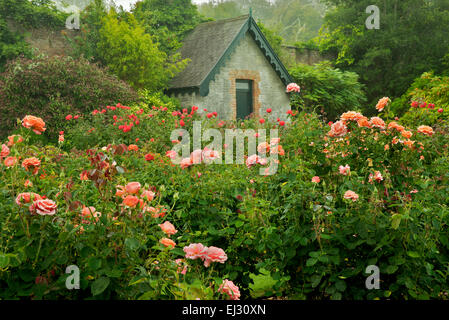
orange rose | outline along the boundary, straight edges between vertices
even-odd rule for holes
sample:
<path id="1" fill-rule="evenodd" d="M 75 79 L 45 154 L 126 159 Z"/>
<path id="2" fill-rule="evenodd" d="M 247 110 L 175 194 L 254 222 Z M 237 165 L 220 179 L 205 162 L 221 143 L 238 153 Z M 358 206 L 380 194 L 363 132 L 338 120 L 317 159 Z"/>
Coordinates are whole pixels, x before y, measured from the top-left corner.
<path id="1" fill-rule="evenodd" d="M 41 161 L 38 159 L 34 157 L 30 158 L 28 158 L 23 161 L 22 163 L 22 167 L 24 167 L 26 171 L 30 171 L 30 169 L 33 169 L 33 174 L 37 174 Z"/>
<path id="2" fill-rule="evenodd" d="M 380 113 L 390 101 L 391 100 L 387 97 L 383 97 L 383 98 L 379 100 L 376 106 L 376 108 Z"/>
<path id="3" fill-rule="evenodd" d="M 385 129 L 385 122 L 379 117 L 372 117 L 370 121 L 370 124 L 375 127 L 377 127 L 381 129 Z"/>
<path id="4" fill-rule="evenodd" d="M 8 136 L 8 144 L 6 144 L 10 147 L 17 143 L 19 143 L 23 141 L 23 138 L 19 135 L 11 135 L 13 136 Z"/>
<path id="5" fill-rule="evenodd" d="M 41 118 L 29 115 L 26 115 L 22 121 L 22 125 L 27 128 L 30 129 L 32 129 L 36 134 L 40 134 L 46 130 L 45 125 L 45 123 Z"/>
<path id="6" fill-rule="evenodd" d="M 128 151 L 138 151 L 138 146 L 134 144 L 132 144 L 128 146 Z"/>
<path id="7" fill-rule="evenodd" d="M 358 120 L 357 121 L 359 127 L 365 127 L 370 128 L 371 126 L 368 120 L 368 118 L 363 116 L 363 117 Z"/>
<path id="8" fill-rule="evenodd" d="M 418 132 L 422 133 L 426 135 L 432 136 L 434 133 L 433 129 L 432 128 L 428 126 L 423 125 L 417 128 Z"/>
<path id="9" fill-rule="evenodd" d="M 165 247 L 169 247 L 173 248 L 177 245 L 176 244 L 173 240 L 166 238 L 164 238 L 160 240 L 160 243 L 164 245 Z"/>
<path id="10" fill-rule="evenodd" d="M 403 137 L 407 139 L 411 138 L 412 134 L 413 135 L 411 131 L 409 131 L 403 130 L 401 133 Z"/>
<path id="11" fill-rule="evenodd" d="M 408 147 L 408 148 L 413 149 L 413 144 L 414 146 L 415 141 L 407 140 L 402 143 Z"/>
<path id="12" fill-rule="evenodd" d="M 167 236 L 174 235 L 176 232 L 177 234 L 177 231 L 174 226 L 173 224 L 172 224 L 168 221 L 167 221 L 162 224 L 159 224 L 159 226 L 165 234 L 169 235 Z"/>
<path id="13" fill-rule="evenodd" d="M 123 204 L 126 206 L 133 208 L 139 203 L 139 198 L 135 196 L 129 195 L 125 197 L 123 201 Z"/>
<path id="14" fill-rule="evenodd" d="M 405 128 L 397 123 L 398 122 L 393 121 L 389 123 L 387 128 L 390 130 L 395 129 L 400 132 L 402 132 Z"/>
<path id="15" fill-rule="evenodd" d="M 360 113 L 353 111 L 349 111 L 347 112 L 342 114 L 340 118 L 340 120 L 345 121 L 357 121 L 363 118 L 363 115 Z"/>
<path id="16" fill-rule="evenodd" d="M 129 182 L 125 187 L 126 192 L 130 194 L 137 194 L 139 191 L 141 187 L 141 184 L 138 182 Z"/>

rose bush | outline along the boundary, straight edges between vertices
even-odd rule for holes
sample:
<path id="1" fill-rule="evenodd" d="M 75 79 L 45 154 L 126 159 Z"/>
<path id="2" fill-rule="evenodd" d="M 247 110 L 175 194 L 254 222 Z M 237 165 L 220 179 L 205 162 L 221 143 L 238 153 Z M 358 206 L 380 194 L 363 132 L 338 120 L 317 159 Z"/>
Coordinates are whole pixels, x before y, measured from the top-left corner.
<path id="1" fill-rule="evenodd" d="M 171 110 L 156 106 L 147 108 L 117 105 L 74 119 L 73 115 L 67 121 L 77 121 L 57 145 L 33 145 L 33 128 L 23 126 L 17 136 L 2 142 L 8 149 L 2 148 L 0 191 L 0 285 L 0 298 L 63 299 L 242 299 L 279 296 L 294 299 L 446 299 L 449 256 L 448 210 L 449 172 L 447 134 L 423 122 L 408 126 L 399 120 L 391 121 L 389 104 L 384 99 L 376 117 L 369 118 L 355 111 L 344 112 L 335 123 L 324 124 L 315 114 L 290 112 L 274 123 L 268 119 L 269 112 L 261 112 L 262 122 L 254 118 L 240 122 L 219 120 L 218 115 L 203 110 L 205 117 L 198 115 L 197 109 Z M 201 120 L 204 128 L 279 129 L 279 138 L 260 145 L 258 154 L 248 154 L 242 164 L 215 164 L 212 160 L 225 151 L 226 145 L 218 154 L 202 147 L 178 164 L 170 161 L 177 156 L 170 151 L 176 142 L 170 140 L 170 130 L 181 127 L 192 134 L 192 120 Z M 380 290 L 366 290 L 366 267 L 377 264 L 381 272 Z M 74 264 L 80 269 L 80 290 L 67 290 L 65 268 Z M 278 153 L 278 171 L 272 176 L 259 175 L 259 169 L 267 164 L 264 155 Z M 11 165 L 6 157 L 13 157 L 18 160 Z"/>

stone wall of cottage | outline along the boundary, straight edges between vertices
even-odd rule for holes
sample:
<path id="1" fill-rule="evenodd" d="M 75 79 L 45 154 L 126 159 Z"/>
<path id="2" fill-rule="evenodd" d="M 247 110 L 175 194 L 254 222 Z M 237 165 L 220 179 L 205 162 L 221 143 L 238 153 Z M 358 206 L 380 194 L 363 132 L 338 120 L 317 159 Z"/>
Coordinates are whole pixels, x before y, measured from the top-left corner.
<path id="1" fill-rule="evenodd" d="M 198 94 L 178 94 L 176 97 L 180 100 L 183 107 L 198 106 L 201 112 L 205 107 L 209 112 L 216 111 L 220 119 L 235 119 L 236 115 L 235 84 L 235 79 L 242 79 L 253 80 L 253 103 L 255 116 L 267 118 L 266 108 L 271 108 L 272 112 L 269 116 L 271 120 L 275 121 L 278 117 L 282 120 L 286 120 L 286 111 L 290 109 L 289 97 L 285 91 L 285 86 L 258 46 L 254 39 L 247 33 L 232 53 L 213 80 L 209 83 L 209 94 L 203 97 Z"/>

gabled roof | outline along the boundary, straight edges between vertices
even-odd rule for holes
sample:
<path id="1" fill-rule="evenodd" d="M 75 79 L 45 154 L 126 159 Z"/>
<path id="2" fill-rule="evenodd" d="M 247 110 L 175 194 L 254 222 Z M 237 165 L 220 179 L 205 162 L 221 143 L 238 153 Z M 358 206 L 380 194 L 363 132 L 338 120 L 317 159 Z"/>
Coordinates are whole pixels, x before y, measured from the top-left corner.
<path id="1" fill-rule="evenodd" d="M 203 23 L 198 25 L 185 39 L 182 47 L 179 51 L 183 60 L 187 58 L 191 60 L 185 69 L 174 77 L 169 86 L 169 91 L 175 91 L 183 89 L 198 90 L 201 96 L 207 96 L 209 89 L 209 82 L 213 79 L 239 42 L 245 35 L 249 31 L 253 38 L 285 85 L 292 82 L 290 75 L 277 56 L 250 14 L 240 17 Z"/>

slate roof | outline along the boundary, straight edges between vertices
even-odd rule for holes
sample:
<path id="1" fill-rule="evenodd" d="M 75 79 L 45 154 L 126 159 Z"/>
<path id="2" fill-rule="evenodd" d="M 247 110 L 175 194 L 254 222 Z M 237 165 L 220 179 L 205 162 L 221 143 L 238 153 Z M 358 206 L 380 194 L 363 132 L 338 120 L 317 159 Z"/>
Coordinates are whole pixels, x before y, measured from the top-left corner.
<path id="1" fill-rule="evenodd" d="M 292 81 L 289 74 L 276 55 L 258 27 L 256 23 L 250 15 L 245 15 L 239 17 L 216 21 L 207 22 L 200 24 L 186 36 L 183 42 L 183 47 L 178 51 L 183 59 L 188 58 L 191 60 L 185 69 L 174 77 L 171 81 L 169 87 L 169 91 L 188 88 L 191 89 L 200 88 L 200 94 L 204 96 L 208 94 L 208 89 L 209 81 L 213 79 L 218 70 L 237 43 L 239 39 L 244 36 L 247 31 L 251 33 L 269 61 L 278 73 L 284 83 Z"/>

